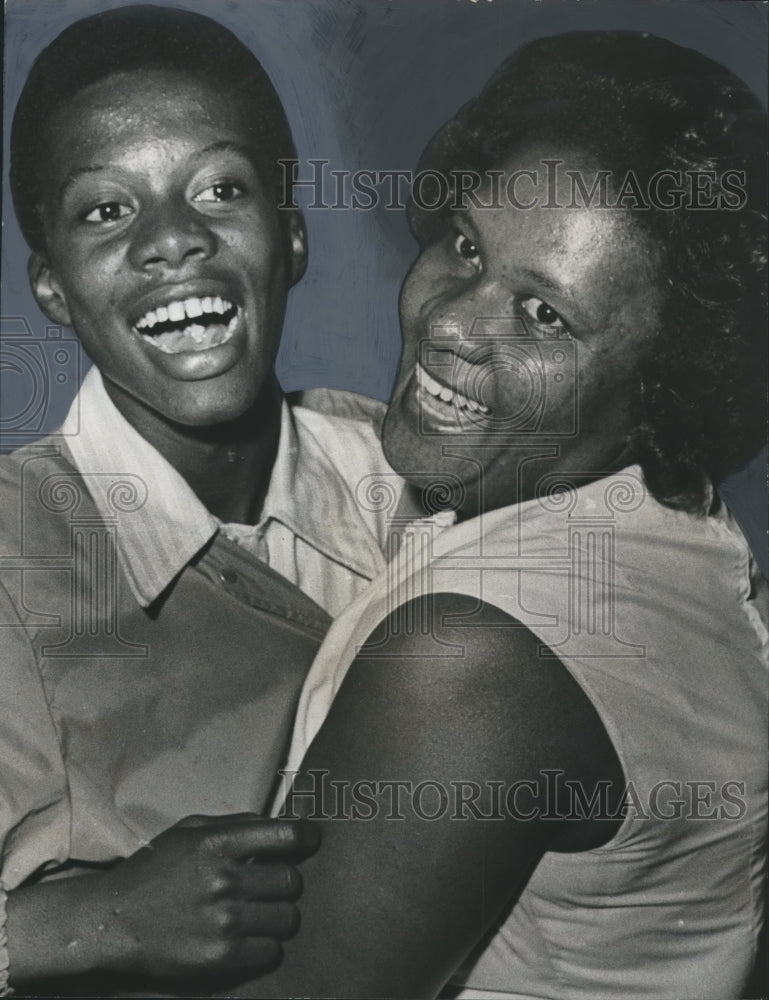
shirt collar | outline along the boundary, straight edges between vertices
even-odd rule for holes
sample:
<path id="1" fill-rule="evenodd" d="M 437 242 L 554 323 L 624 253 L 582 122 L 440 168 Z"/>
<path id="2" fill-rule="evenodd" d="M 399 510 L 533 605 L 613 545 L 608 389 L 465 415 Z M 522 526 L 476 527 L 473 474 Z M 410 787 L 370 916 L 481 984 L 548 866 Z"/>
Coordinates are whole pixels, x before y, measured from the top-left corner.
<path id="1" fill-rule="evenodd" d="M 115 526 L 115 539 L 119 561 L 137 602 L 145 607 L 152 603 L 187 564 L 217 532 L 218 522 L 206 509 L 183 478 L 157 450 L 144 439 L 122 415 L 109 397 L 97 368 L 93 365 L 87 375 L 61 429 L 74 464 L 84 481 L 104 522 Z"/>
<path id="2" fill-rule="evenodd" d="M 371 579 L 386 566 L 380 543 L 370 525 L 366 521 L 352 489 L 339 471 L 344 462 L 344 430 L 329 420 L 327 437 L 321 442 L 298 418 L 299 411 L 283 403 L 280 443 L 273 468 L 270 484 L 263 506 L 260 526 L 266 526 L 270 520 L 279 521 L 294 534 L 330 559 L 347 567 L 367 579 Z"/>
<path id="3" fill-rule="evenodd" d="M 206 509 L 182 476 L 118 411 L 105 389 L 100 372 L 94 365 L 89 371 L 61 429 L 74 464 L 83 479 L 104 522 L 116 526 L 115 537 L 118 557 L 135 599 L 143 608 L 151 604 L 218 531 L 222 523 Z M 258 529 L 274 519 L 329 558 L 369 579 L 386 565 L 377 539 L 363 517 L 353 494 L 327 452 L 328 446 L 298 426 L 291 409 L 283 400 L 279 444 Z"/>

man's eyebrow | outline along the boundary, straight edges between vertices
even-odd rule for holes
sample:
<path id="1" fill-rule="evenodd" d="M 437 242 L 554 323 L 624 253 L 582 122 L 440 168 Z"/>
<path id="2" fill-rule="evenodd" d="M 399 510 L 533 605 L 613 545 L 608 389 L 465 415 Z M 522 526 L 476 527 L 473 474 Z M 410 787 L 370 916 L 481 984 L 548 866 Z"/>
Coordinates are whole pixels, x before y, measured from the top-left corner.
<path id="1" fill-rule="evenodd" d="M 249 147 L 242 143 L 231 140 L 219 140 L 192 154 L 191 159 L 198 159 L 213 152 L 226 151 L 231 151 L 239 154 L 250 160 L 253 160 L 253 153 Z"/>
<path id="2" fill-rule="evenodd" d="M 250 149 L 244 144 L 229 140 L 220 140 L 192 153 L 190 157 L 191 160 L 198 160 L 209 154 L 222 151 L 233 151 L 252 161 L 253 155 Z M 81 176 L 108 170 L 110 166 L 103 164 L 96 164 L 76 167 L 69 171 L 59 188 L 57 195 L 60 203 L 67 191 Z"/>
<path id="3" fill-rule="evenodd" d="M 62 201 L 67 191 L 81 176 L 106 170 L 106 165 L 91 165 L 76 167 L 69 171 L 58 189 L 57 196 L 58 202 Z"/>

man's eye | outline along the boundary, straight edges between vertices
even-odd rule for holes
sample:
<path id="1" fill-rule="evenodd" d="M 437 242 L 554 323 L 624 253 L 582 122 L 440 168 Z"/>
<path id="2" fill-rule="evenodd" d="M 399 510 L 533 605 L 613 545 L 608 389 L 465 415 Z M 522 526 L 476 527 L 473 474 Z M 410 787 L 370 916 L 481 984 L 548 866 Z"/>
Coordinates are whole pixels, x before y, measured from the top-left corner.
<path id="1" fill-rule="evenodd" d="M 89 212 L 85 217 L 85 221 L 91 223 L 105 223 L 117 221 L 133 213 L 133 209 L 129 206 L 118 202 L 106 202 L 98 205 Z"/>
<path id="2" fill-rule="evenodd" d="M 566 325 L 556 311 L 541 299 L 532 296 L 521 300 L 521 306 L 526 313 L 540 326 L 552 330 L 567 330 Z"/>
<path id="3" fill-rule="evenodd" d="M 203 202 L 227 202 L 235 199 L 239 197 L 243 194 L 243 190 L 237 185 L 229 181 L 221 181 L 206 188 L 194 196 L 194 201 Z"/>
<path id="4" fill-rule="evenodd" d="M 458 255 L 476 266 L 480 264 L 480 250 L 477 244 L 468 237 L 458 230 L 454 230 L 453 249 Z"/>

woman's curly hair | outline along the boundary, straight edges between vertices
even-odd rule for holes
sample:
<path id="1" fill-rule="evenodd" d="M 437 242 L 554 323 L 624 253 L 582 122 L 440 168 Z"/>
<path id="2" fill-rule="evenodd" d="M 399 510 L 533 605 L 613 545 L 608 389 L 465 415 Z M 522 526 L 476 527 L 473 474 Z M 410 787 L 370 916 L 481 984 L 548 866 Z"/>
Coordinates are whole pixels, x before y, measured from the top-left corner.
<path id="1" fill-rule="evenodd" d="M 766 435 L 767 309 L 767 115 L 757 97 L 739 77 L 699 53 L 649 35 L 620 32 L 577 32 L 533 41 L 501 65 L 478 98 L 468 103 L 430 142 L 418 167 L 450 177 L 458 170 L 486 171 L 505 162 L 522 142 L 541 137 L 591 153 L 601 166 L 620 179 L 632 171 L 642 193 L 661 171 L 679 171 L 691 186 L 699 175 L 716 191 L 732 193 L 712 207 L 694 208 L 686 198 L 678 208 L 663 208 L 656 202 L 632 212 L 662 251 L 667 295 L 654 353 L 639 374 L 634 426 L 628 440 L 653 495 L 668 506 L 700 512 L 708 505 L 709 485 L 745 465 L 761 448 Z M 422 246 L 431 243 L 445 227 L 448 209 L 429 212 L 413 203 L 408 210 L 412 231 Z"/>

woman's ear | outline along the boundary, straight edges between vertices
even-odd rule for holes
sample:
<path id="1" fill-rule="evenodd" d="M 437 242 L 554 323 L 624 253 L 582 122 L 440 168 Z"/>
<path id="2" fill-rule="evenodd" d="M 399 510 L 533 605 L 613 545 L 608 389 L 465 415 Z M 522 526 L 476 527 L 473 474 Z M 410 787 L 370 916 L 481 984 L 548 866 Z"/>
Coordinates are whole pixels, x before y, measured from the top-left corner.
<path id="1" fill-rule="evenodd" d="M 55 323 L 71 327 L 71 319 L 69 309 L 62 289 L 47 259 L 43 254 L 35 252 L 30 257 L 28 263 L 28 274 L 33 294 L 37 303 L 44 314 Z"/>
<path id="2" fill-rule="evenodd" d="M 287 238 L 290 256 L 290 269 L 289 273 L 291 285 L 296 284 L 304 275 L 306 270 L 308 253 L 307 248 L 307 233 L 302 213 L 297 209 L 291 209 L 287 224 Z"/>

